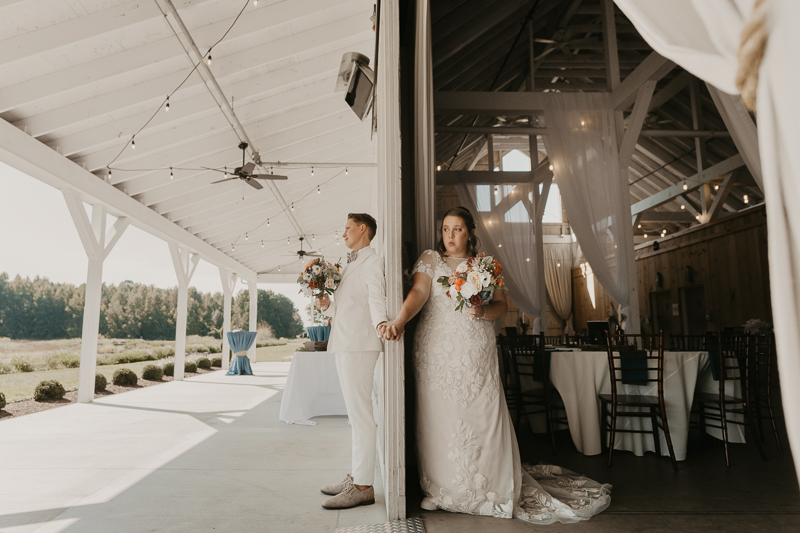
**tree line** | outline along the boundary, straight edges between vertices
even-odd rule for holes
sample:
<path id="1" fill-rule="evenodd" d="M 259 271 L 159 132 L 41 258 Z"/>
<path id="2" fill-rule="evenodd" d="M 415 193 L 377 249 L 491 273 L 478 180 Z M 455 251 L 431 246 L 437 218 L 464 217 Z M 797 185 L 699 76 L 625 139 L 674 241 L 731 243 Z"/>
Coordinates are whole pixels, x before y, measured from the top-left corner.
<path id="1" fill-rule="evenodd" d="M 12 281 L 6 272 L 0 274 L 0 337 L 34 340 L 81 337 L 85 286 L 51 282 L 46 278 L 37 277 L 33 279 L 16 276 Z M 117 285 L 103 285 L 100 318 L 100 334 L 110 338 L 143 338 L 149 340 L 174 340 L 177 314 L 177 288 L 161 289 L 154 286 L 125 281 Z M 220 339 L 224 316 L 223 293 L 202 293 L 190 286 L 188 298 L 187 335 L 213 336 Z M 272 329 L 276 337 L 294 338 L 305 329 L 298 311 L 291 300 L 282 295 L 259 289 L 258 293 L 257 314 L 259 323 L 266 322 Z M 231 328 L 249 329 L 249 291 L 243 289 L 232 299 Z"/>

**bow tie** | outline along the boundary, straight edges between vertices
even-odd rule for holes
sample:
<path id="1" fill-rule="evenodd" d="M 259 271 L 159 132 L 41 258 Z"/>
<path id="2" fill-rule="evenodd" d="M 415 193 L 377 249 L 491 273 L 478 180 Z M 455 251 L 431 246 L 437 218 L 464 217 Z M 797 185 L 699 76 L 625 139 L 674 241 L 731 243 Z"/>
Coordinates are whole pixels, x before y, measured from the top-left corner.
<path id="1" fill-rule="evenodd" d="M 347 262 L 348 264 L 356 260 L 357 259 L 358 251 L 351 251 L 353 252 L 348 252 L 347 257 Z"/>

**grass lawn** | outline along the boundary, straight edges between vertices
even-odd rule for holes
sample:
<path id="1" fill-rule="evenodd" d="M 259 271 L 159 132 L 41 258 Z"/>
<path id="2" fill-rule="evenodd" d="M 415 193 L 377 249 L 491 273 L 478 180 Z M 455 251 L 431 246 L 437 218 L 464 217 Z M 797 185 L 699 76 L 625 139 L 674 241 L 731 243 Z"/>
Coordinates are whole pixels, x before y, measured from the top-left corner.
<path id="1" fill-rule="evenodd" d="M 293 339 L 288 341 L 288 344 L 283 346 L 263 347 L 256 349 L 256 362 L 281 362 L 288 361 L 291 355 L 304 345 L 306 339 Z"/>

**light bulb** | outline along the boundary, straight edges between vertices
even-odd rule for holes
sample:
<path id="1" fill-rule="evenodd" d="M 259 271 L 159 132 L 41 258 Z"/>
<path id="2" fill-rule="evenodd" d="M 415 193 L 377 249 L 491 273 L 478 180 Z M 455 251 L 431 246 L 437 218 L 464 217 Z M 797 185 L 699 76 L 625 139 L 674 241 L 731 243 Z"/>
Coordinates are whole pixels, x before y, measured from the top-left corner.
<path id="1" fill-rule="evenodd" d="M 321 194 L 320 186 L 319 185 L 317 190 L 318 194 Z"/>
<path id="2" fill-rule="evenodd" d="M 312 165 L 311 170 L 311 176 L 314 176 L 314 168 Z"/>
<path id="3" fill-rule="evenodd" d="M 207 57 L 207 65 L 210 66 L 212 62 L 212 56 L 209 54 Z"/>
<path id="4" fill-rule="evenodd" d="M 235 248 L 233 244 L 231 246 L 232 251 L 235 251 Z"/>
<path id="5" fill-rule="evenodd" d="M 498 247 L 502 247 L 502 244 L 498 244 Z"/>
<path id="6" fill-rule="evenodd" d="M 554 168 L 552 164 L 550 165 L 549 166 L 549 170 L 551 170 L 551 172 Z"/>
<path id="7" fill-rule="evenodd" d="M 682 204 L 681 207 L 682 210 L 685 209 L 685 205 Z"/>
<path id="8" fill-rule="evenodd" d="M 698 220 L 700 220 L 700 216 L 698 213 L 695 218 Z"/>
<path id="9" fill-rule="evenodd" d="M 582 127 L 583 125 L 584 127 L 585 123 L 582 119 L 581 124 Z"/>
<path id="10" fill-rule="evenodd" d="M 291 206 L 291 210 L 294 211 L 294 206 L 292 202 Z"/>
<path id="11" fill-rule="evenodd" d="M 714 190 L 716 191 L 719 190 L 719 186 L 718 184 L 714 186 Z"/>
<path id="12" fill-rule="evenodd" d="M 270 226 L 270 222 L 268 218 L 267 223 L 268 228 Z"/>
<path id="13" fill-rule="evenodd" d="M 498 195 L 499 191 L 498 186 L 495 186 L 494 193 L 496 195 Z"/>
<path id="14" fill-rule="evenodd" d="M 348 169 L 346 166 L 345 173 L 347 176 L 348 174 Z"/>
<path id="15" fill-rule="evenodd" d="M 637 227 L 638 228 L 640 229 L 641 228 L 641 224 L 638 224 Z"/>
<path id="16" fill-rule="evenodd" d="M 278 270 L 279 273 L 281 271 L 281 267 L 279 265 Z"/>
<path id="17" fill-rule="evenodd" d="M 261 244 L 261 248 L 263 249 L 264 247 L 264 243 L 262 239 Z"/>
<path id="18" fill-rule="evenodd" d="M 291 238 L 287 237 L 287 244 L 290 244 L 290 239 Z"/>
<path id="19" fill-rule="evenodd" d="M 169 100 L 169 96 L 168 95 L 165 106 L 165 111 L 168 112 L 170 108 Z"/>
<path id="20" fill-rule="evenodd" d="M 530 262 L 530 258 L 526 258 L 526 262 Z"/>
<path id="21" fill-rule="evenodd" d="M 258 0 L 254 0 L 253 3 L 255 8 L 256 7 L 258 6 Z"/>
<path id="22" fill-rule="evenodd" d="M 684 181 L 683 186 L 683 190 L 688 190 L 688 183 L 687 185 Z"/>
<path id="23" fill-rule="evenodd" d="M 171 166 L 170 169 L 170 178 L 171 180 L 174 179 L 174 174 Z"/>
<path id="24" fill-rule="evenodd" d="M 136 138 L 132 138 L 131 143 L 131 149 L 135 149 L 136 148 L 135 139 Z"/>
<path id="25" fill-rule="evenodd" d="M 645 233 L 643 236 L 645 239 L 649 236 Z"/>
<path id="26" fill-rule="evenodd" d="M 248 233 L 246 232 L 245 236 L 245 240 L 248 240 Z"/>
<path id="27" fill-rule="evenodd" d="M 226 179 L 228 178 L 227 167 L 225 167 L 224 174 L 224 178 Z"/>
<path id="28" fill-rule="evenodd" d="M 439 165 L 437 165 L 437 171 L 441 171 L 441 166 Z"/>
<path id="29" fill-rule="evenodd" d="M 315 241 L 315 236 L 316 235 L 312 234 L 312 241 Z"/>
<path id="30" fill-rule="evenodd" d="M 749 202 L 749 197 L 746 193 L 744 196 L 743 194 L 743 202 L 746 204 L 750 203 Z"/>
<path id="31" fill-rule="evenodd" d="M 108 179 L 110 180 L 112 176 L 112 172 L 110 168 L 108 168 Z"/>

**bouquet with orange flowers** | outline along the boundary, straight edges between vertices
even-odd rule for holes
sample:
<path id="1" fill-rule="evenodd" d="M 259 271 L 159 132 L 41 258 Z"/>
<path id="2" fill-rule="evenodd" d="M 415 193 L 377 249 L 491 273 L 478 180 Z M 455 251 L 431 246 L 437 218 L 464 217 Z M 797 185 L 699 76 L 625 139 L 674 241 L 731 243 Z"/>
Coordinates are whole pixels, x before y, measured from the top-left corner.
<path id="1" fill-rule="evenodd" d="M 456 302 L 455 310 L 460 311 L 465 306 L 471 308 L 483 305 L 491 301 L 496 290 L 505 290 L 503 287 L 502 266 L 492 257 L 482 253 L 468 259 L 457 266 L 452 275 L 439 277 L 437 281 L 441 286 L 447 290 L 447 296 Z"/>
<path id="2" fill-rule="evenodd" d="M 329 263 L 320 257 L 310 260 L 300 274 L 297 280 L 301 287 L 301 292 L 307 296 L 314 296 L 318 297 L 324 294 L 333 294 L 338 287 L 341 280 L 341 263 Z"/>

